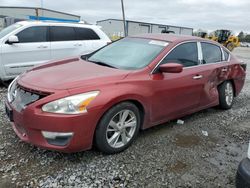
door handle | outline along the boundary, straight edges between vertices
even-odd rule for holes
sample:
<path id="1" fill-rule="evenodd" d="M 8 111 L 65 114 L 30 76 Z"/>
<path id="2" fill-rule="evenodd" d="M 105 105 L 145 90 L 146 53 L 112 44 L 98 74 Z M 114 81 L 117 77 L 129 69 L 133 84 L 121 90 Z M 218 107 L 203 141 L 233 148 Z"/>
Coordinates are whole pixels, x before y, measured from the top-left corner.
<path id="1" fill-rule="evenodd" d="M 39 46 L 37 47 L 39 48 L 48 48 L 48 46 L 41 45 Z"/>
<path id="2" fill-rule="evenodd" d="M 74 44 L 74 46 L 78 47 L 83 45 L 80 43 L 76 43 L 78 44 Z"/>
<path id="3" fill-rule="evenodd" d="M 192 78 L 195 80 L 197 80 L 203 78 L 203 76 L 201 75 L 197 75 Z"/>

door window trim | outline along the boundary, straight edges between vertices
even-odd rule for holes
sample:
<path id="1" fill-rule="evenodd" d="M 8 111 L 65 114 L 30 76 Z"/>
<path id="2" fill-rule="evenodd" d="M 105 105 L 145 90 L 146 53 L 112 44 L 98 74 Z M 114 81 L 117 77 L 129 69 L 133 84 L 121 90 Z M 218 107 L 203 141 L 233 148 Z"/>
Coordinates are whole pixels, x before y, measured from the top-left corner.
<path id="1" fill-rule="evenodd" d="M 206 63 L 203 65 L 207 64 L 211 64 L 220 63 L 224 61 L 224 54 L 222 50 L 222 47 L 212 43 L 205 41 L 201 41 L 200 44 L 203 43 L 204 43 L 216 46 L 216 47 L 220 48 L 221 56 L 221 61 L 214 62 L 210 63 Z M 201 50 L 202 54 L 203 54 L 203 50 L 202 52 Z M 202 46 L 201 49 L 202 50 Z M 202 60 L 204 60 L 203 58 Z"/>
<path id="2" fill-rule="evenodd" d="M 151 72 L 150 74 L 152 74 L 156 73 L 156 71 L 159 66 L 166 57 L 175 49 L 179 46 L 183 44 L 190 43 L 196 43 L 197 45 L 198 61 L 198 65 L 188 67 L 184 67 L 184 69 L 189 68 L 195 67 L 200 65 L 200 63 L 202 60 L 198 58 L 202 57 L 202 54 L 198 54 L 202 52 L 198 49 L 200 48 L 198 44 L 199 41 L 195 41 L 189 40 L 191 41 L 184 41 L 180 43 L 179 43 L 173 47 L 170 51 L 168 51 L 165 55 L 157 64 Z"/>
<path id="3" fill-rule="evenodd" d="M 226 62 L 230 62 L 231 57 L 231 53 L 226 49 L 221 46 L 221 50 L 223 55 L 223 61 Z M 228 58 L 226 61 L 225 57 L 225 53 L 223 52 L 227 51 L 228 53 Z"/>
<path id="4" fill-rule="evenodd" d="M 198 61 L 199 61 L 198 65 L 201 65 L 202 64 L 203 56 L 202 50 L 201 43 L 200 41 L 197 42 L 198 56 Z"/>
<path id="5" fill-rule="evenodd" d="M 231 55 L 229 52 L 229 56 L 227 61 L 222 59 L 223 60 L 222 61 L 210 63 L 208 64 L 203 64 L 201 63 L 195 66 L 188 67 L 184 67 L 183 69 L 187 69 L 199 66 L 203 66 L 217 64 L 225 63 L 225 62 L 229 63 L 230 61 Z M 204 42 L 215 45 L 219 47 L 220 47 L 220 48 L 222 51 L 222 57 L 223 59 L 224 54 L 223 47 L 220 46 L 206 41 Z M 203 41 L 199 42 L 201 46 L 201 42 Z M 201 51 L 202 55 L 203 53 L 202 52 L 202 48 Z"/>
<path id="6" fill-rule="evenodd" d="M 214 45 L 220 47 L 222 53 L 222 57 L 223 59 L 224 53 L 223 49 L 222 47 L 210 42 L 206 41 L 185 41 L 180 43 L 179 43 L 175 46 L 166 54 L 165 55 L 157 64 L 151 72 L 150 74 L 154 74 L 161 63 L 175 48 L 181 45 L 187 43 L 191 43 L 189 42 L 193 43 L 195 42 L 197 43 L 198 51 L 198 65 L 187 67 L 183 67 L 183 69 L 187 69 L 194 68 L 199 66 L 203 66 L 216 64 L 221 63 L 230 62 L 231 56 L 230 52 L 229 55 L 229 56 L 227 61 L 222 59 L 222 60 L 223 61 L 206 64 L 203 64 L 202 62 L 203 58 L 203 54 L 202 50 L 201 45 L 202 42 Z"/>

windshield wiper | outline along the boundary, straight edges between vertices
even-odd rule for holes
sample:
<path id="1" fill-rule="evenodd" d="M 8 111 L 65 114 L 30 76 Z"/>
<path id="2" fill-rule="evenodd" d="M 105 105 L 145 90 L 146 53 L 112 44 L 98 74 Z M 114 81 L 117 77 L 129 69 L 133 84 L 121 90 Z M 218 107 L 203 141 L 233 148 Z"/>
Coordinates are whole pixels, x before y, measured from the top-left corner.
<path id="1" fill-rule="evenodd" d="M 111 65 L 104 62 L 99 61 L 87 60 L 90 62 L 103 66 L 107 66 L 108 67 L 117 69 L 117 67 Z"/>

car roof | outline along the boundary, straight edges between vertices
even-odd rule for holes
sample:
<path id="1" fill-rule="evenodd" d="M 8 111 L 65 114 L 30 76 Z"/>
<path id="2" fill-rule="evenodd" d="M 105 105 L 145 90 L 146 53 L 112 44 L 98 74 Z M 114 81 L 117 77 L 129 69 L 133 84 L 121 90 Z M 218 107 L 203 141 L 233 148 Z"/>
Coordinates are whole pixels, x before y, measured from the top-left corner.
<path id="1" fill-rule="evenodd" d="M 193 40 L 198 41 L 211 41 L 209 40 L 200 38 L 200 37 L 193 36 L 187 35 L 168 34 L 163 34 L 159 33 L 157 34 L 153 34 L 149 33 L 151 34 L 143 34 L 131 36 L 131 37 L 138 38 L 143 38 L 157 40 L 165 41 L 170 42 L 177 42 Z"/>
<path id="2" fill-rule="evenodd" d="M 78 27 L 95 28 L 99 28 L 98 26 L 94 25 L 87 24 L 75 22 L 76 23 L 72 22 L 58 22 L 48 21 L 30 20 L 26 20 L 28 21 L 24 21 L 16 22 L 22 25 L 44 25 L 61 26 L 67 26 Z"/>

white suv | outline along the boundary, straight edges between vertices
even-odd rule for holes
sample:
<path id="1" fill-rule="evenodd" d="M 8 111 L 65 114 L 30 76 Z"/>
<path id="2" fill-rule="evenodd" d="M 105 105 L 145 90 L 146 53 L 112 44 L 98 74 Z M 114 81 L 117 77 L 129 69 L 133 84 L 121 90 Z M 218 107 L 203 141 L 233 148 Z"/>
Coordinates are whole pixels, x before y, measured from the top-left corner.
<path id="1" fill-rule="evenodd" d="M 33 21 L 22 21 L 8 27 L 0 32 L 0 81 L 4 81 L 12 79 L 21 73 L 31 68 L 36 65 L 47 62 L 51 60 L 63 58 L 71 56 L 82 55 L 90 53 L 106 45 L 111 42 L 107 36 L 98 26 L 74 23 L 64 23 Z"/>

